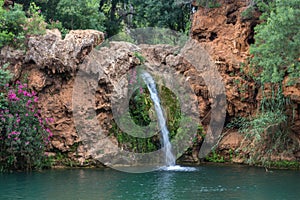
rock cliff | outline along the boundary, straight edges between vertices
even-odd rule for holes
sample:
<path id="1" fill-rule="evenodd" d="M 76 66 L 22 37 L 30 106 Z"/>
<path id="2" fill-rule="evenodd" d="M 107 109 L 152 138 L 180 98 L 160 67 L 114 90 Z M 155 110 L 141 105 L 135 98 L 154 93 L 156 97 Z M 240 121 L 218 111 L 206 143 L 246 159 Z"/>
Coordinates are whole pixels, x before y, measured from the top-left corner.
<path id="1" fill-rule="evenodd" d="M 260 21 L 259 19 L 260 13 L 256 11 L 248 16 L 241 14 L 250 6 L 250 1 L 236 0 L 224 0 L 220 1 L 221 6 L 216 8 L 209 9 L 199 6 L 197 11 L 193 15 L 191 36 L 199 42 L 210 54 L 218 67 L 219 71 L 222 75 L 226 87 L 227 109 L 227 115 L 226 120 L 228 121 L 236 117 L 245 117 L 250 116 L 256 113 L 260 101 L 262 97 L 262 90 L 247 74 L 247 58 L 249 58 L 249 51 L 250 45 L 254 43 L 254 28 Z M 299 113 L 299 83 L 294 86 L 284 86 L 284 96 L 291 98 L 291 103 L 294 107 L 287 110 L 290 116 L 295 120 L 294 124 L 291 128 L 293 132 L 291 136 L 296 143 L 300 144 Z M 228 130 L 224 129 L 224 133 L 220 141 L 218 150 L 228 156 L 228 151 L 235 150 L 241 145 L 244 137 L 235 130 Z M 284 155 L 275 155 L 272 159 L 276 161 L 281 159 L 286 160 L 296 160 L 299 156 L 297 151 Z M 243 162 L 243 159 L 233 159 L 233 161 L 239 162 Z M 269 93 L 266 87 L 264 93 Z M 195 1 L 193 6 L 198 6 Z"/>
<path id="2" fill-rule="evenodd" d="M 69 154 L 68 156 L 72 157 L 76 154 L 79 158 L 85 155 L 84 150 L 77 144 L 81 141 L 76 132 L 72 115 L 72 92 L 75 73 L 78 69 L 78 65 L 83 62 L 84 57 L 96 46 L 103 42 L 104 38 L 104 34 L 98 31 L 90 30 L 80 30 L 72 31 L 62 40 L 61 33 L 57 30 L 47 30 L 46 35 L 31 37 L 28 42 L 28 49 L 26 52 L 5 47 L 1 49 L 1 64 L 10 63 L 9 69 L 14 73 L 13 80 L 27 78 L 29 87 L 37 92 L 40 100 L 38 105 L 41 111 L 42 117 L 52 117 L 55 121 L 49 126 L 54 135 L 52 141 L 52 151 L 61 151 Z"/>
<path id="3" fill-rule="evenodd" d="M 58 30 L 47 30 L 46 35 L 31 37 L 28 42 L 28 48 L 26 52 L 5 47 L 1 49 L 1 64 L 10 62 L 10 70 L 14 72 L 14 80 L 27 77 L 29 86 L 38 93 L 40 101 L 39 106 L 43 117 L 54 118 L 54 122 L 49 125 L 54 135 L 52 142 L 52 152 L 62 152 L 83 166 L 89 159 L 95 161 L 99 159 L 111 163 L 111 158 L 118 150 L 112 147 L 103 152 L 97 150 L 104 145 L 93 133 L 99 129 L 95 128 L 98 124 L 103 131 L 103 136 L 109 138 L 110 143 L 116 145 L 116 139 L 110 136 L 108 131 L 111 127 L 112 114 L 111 103 L 113 91 L 124 92 L 122 88 L 117 88 L 120 79 L 129 72 L 132 68 L 142 63 L 133 52 L 138 52 L 144 56 L 149 70 L 153 70 L 152 66 L 164 66 L 173 70 L 177 74 L 181 74 L 188 82 L 194 92 L 194 100 L 198 102 L 198 108 L 199 116 L 206 131 L 210 131 L 209 126 L 211 120 L 219 121 L 210 112 L 213 105 L 212 94 L 203 78 L 204 72 L 199 73 L 191 63 L 176 53 L 171 47 L 164 45 L 153 46 L 145 45 L 134 45 L 127 43 L 114 43 L 109 47 L 102 48 L 100 52 L 92 49 L 104 41 L 103 33 L 92 30 L 81 30 L 71 31 L 63 40 Z M 253 37 L 255 25 L 259 23 L 259 13 L 255 13 L 251 18 L 242 17 L 241 13 L 248 7 L 247 1 L 240 0 L 236 1 L 227 0 L 221 2 L 221 7 L 210 9 L 199 7 L 197 12 L 193 14 L 191 37 L 195 39 L 211 57 L 210 61 L 214 63 L 222 77 L 225 87 L 227 103 L 226 121 L 238 116 L 250 116 L 256 112 L 260 88 L 241 70 L 244 66 L 249 55 L 249 47 L 254 41 Z M 92 74 L 99 75 L 98 87 L 94 91 L 95 97 L 78 98 L 78 94 L 74 96 L 74 84 L 81 91 L 86 90 L 76 83 L 76 76 L 81 67 L 88 67 Z M 300 108 L 300 83 L 292 87 L 286 87 L 283 92 L 297 105 L 295 117 L 296 121 L 293 127 L 294 137 L 300 144 L 300 122 L 299 118 Z M 93 104 L 92 112 L 97 114 L 89 116 L 99 122 L 96 126 L 92 121 L 87 127 L 82 127 L 87 134 L 82 135 L 75 124 L 73 115 L 74 107 L 74 97 L 77 103 L 83 105 L 79 110 L 75 110 L 83 115 L 91 111 L 87 105 Z M 227 152 L 240 146 L 243 137 L 233 129 L 224 134 L 218 147 L 222 151 Z M 192 160 L 197 161 L 197 154 L 193 153 Z M 123 162 L 121 156 L 116 162 Z M 194 151 L 198 152 L 200 148 L 196 147 Z M 300 154 L 296 152 L 294 159 Z"/>

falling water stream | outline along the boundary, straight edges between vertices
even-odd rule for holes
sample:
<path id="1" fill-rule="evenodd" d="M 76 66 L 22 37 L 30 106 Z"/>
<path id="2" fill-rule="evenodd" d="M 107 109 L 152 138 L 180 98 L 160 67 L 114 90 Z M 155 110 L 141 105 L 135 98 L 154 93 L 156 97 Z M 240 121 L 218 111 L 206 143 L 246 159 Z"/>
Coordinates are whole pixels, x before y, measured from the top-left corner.
<path id="1" fill-rule="evenodd" d="M 162 144 L 165 155 L 165 162 L 166 166 L 175 166 L 176 158 L 173 154 L 172 151 L 172 147 L 169 138 L 169 132 L 166 123 L 165 117 L 164 117 L 162 108 L 160 104 L 160 100 L 157 91 L 155 82 L 151 75 L 147 72 L 143 72 L 141 75 L 142 78 L 146 84 L 148 89 L 149 89 L 150 95 L 153 102 L 157 117 L 159 126 L 161 131 L 162 139 L 163 139 Z"/>

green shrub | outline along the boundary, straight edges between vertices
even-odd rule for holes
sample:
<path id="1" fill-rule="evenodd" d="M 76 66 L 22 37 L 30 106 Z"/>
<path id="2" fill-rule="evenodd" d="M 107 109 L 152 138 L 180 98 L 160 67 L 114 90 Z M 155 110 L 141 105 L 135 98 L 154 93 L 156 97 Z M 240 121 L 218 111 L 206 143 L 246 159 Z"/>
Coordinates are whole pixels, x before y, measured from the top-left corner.
<path id="1" fill-rule="evenodd" d="M 25 33 L 25 35 L 29 36 L 32 35 L 41 35 L 46 33 L 46 25 L 47 25 L 43 16 L 41 13 L 40 7 L 36 6 L 37 5 L 33 2 L 29 4 L 31 5 L 30 6 L 28 10 L 28 14 L 29 18 L 27 18 L 26 22 L 23 26 L 23 29 Z"/>
<path id="2" fill-rule="evenodd" d="M 31 3 L 28 11 L 27 16 L 23 9 L 22 5 L 16 4 L 9 10 L 5 10 L 2 6 L 4 1 L 0 0 L 0 48 L 5 45 L 9 45 L 20 48 L 25 48 L 26 37 L 31 35 L 35 35 L 44 34 L 46 30 L 46 23 L 44 22 L 44 18 L 41 14 L 40 8 L 33 3 Z"/>
<path id="3" fill-rule="evenodd" d="M 216 152 L 214 149 L 211 154 L 207 156 L 206 157 L 205 159 L 210 162 L 219 163 L 224 163 L 225 161 L 224 157 L 217 153 Z"/>
<path id="4" fill-rule="evenodd" d="M 250 144 L 245 145 L 242 144 L 243 149 L 242 150 L 248 154 L 246 161 L 247 163 L 251 164 L 267 166 L 272 162 L 272 155 L 279 155 L 282 153 L 290 153 L 298 148 L 294 141 L 290 137 L 289 125 L 289 121 L 287 115 L 283 111 L 279 110 L 274 110 L 272 111 L 268 111 L 262 112 L 258 114 L 254 117 L 249 120 L 240 130 L 245 136 L 245 141 Z"/>
<path id="5" fill-rule="evenodd" d="M 4 0 L 0 0 L 0 48 L 5 45 L 10 44 L 17 45 L 19 42 L 24 40 L 24 33 L 23 26 L 26 22 L 26 17 L 25 13 L 22 9 L 21 5 L 17 4 L 10 10 L 6 10 L 2 7 Z"/>
<path id="6" fill-rule="evenodd" d="M 3 66 L 2 69 L 0 67 L 0 109 L 4 110 L 5 109 L 6 109 L 8 105 L 7 106 L 6 96 L 4 92 L 3 93 L 5 85 L 8 83 L 12 76 L 8 70 L 6 70 L 6 69 L 8 65 L 9 64 L 7 64 Z"/>
<path id="7" fill-rule="evenodd" d="M 270 12 L 266 21 L 260 24 L 255 27 L 255 37 L 254 35 L 255 43 L 250 48 L 250 52 L 252 56 L 250 61 L 251 65 L 251 69 L 255 79 L 261 84 L 270 83 L 274 85 L 282 85 L 284 78 L 288 77 L 291 84 L 300 77 L 300 62 L 298 61 L 299 57 L 300 31 L 300 20 L 299 22 L 300 11 L 299 6 L 300 0 L 274 0 L 276 6 Z"/>

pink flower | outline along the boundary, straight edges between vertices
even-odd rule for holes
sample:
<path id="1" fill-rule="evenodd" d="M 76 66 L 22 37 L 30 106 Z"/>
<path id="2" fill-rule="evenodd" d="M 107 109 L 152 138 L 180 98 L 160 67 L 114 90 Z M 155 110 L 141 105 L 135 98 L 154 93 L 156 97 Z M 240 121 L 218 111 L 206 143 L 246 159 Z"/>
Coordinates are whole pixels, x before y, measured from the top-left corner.
<path id="1" fill-rule="evenodd" d="M 23 93 L 24 97 L 25 95 L 26 97 L 28 92 L 24 90 Z"/>
<path id="2" fill-rule="evenodd" d="M 32 100 L 28 100 L 26 104 L 27 107 L 29 107 L 32 102 Z"/>
<path id="3" fill-rule="evenodd" d="M 25 90 L 23 90 L 23 95 L 28 97 L 32 97 L 32 94 L 29 92 Z M 24 86 L 26 85 L 25 83 Z"/>
<path id="4" fill-rule="evenodd" d="M 52 118 L 45 118 L 46 121 L 49 125 L 49 123 L 53 123 L 54 121 L 54 119 Z"/>
<path id="5" fill-rule="evenodd" d="M 34 102 L 37 103 L 38 101 L 38 97 L 35 96 L 34 98 Z"/>
<path id="6" fill-rule="evenodd" d="M 16 122 L 18 123 L 22 120 L 20 118 L 17 118 Z"/>
<path id="7" fill-rule="evenodd" d="M 17 136 L 13 139 L 15 140 L 18 140 L 19 138 L 18 137 L 20 134 L 20 132 L 12 131 L 14 132 L 12 132 L 9 134 L 8 135 L 9 140 L 12 136 Z"/>
<path id="8" fill-rule="evenodd" d="M 8 95 L 8 97 L 10 100 L 16 98 L 17 95 L 15 94 L 13 90 L 9 90 Z"/>
<path id="9" fill-rule="evenodd" d="M 37 93 L 34 91 L 32 91 L 31 95 L 32 93 L 32 96 L 35 96 Z"/>
<path id="10" fill-rule="evenodd" d="M 140 88 L 140 94 L 144 93 L 143 92 L 143 88 L 141 86 Z"/>
<path id="11" fill-rule="evenodd" d="M 11 101 L 16 101 L 20 100 L 14 92 L 13 90 L 10 90 L 8 94 L 8 99 Z"/>
<path id="12" fill-rule="evenodd" d="M 20 132 L 13 131 L 12 133 L 11 131 L 11 135 L 20 135 Z"/>
<path id="13" fill-rule="evenodd" d="M 30 114 L 26 113 L 25 116 L 28 116 Z"/>

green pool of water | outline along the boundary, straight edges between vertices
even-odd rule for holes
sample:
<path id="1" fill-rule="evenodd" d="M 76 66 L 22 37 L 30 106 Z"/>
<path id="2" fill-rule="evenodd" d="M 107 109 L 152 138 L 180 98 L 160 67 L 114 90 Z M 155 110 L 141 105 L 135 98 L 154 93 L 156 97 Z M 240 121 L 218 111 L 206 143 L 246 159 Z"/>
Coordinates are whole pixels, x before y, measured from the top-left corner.
<path id="1" fill-rule="evenodd" d="M 60 199 L 62 200 L 75 199 L 124 200 L 146 200 L 150 199 L 157 200 L 191 200 L 210 199 L 214 200 L 219 199 L 244 199 L 267 200 L 300 199 L 300 172 L 290 170 L 275 170 L 271 173 L 267 173 L 263 168 L 257 168 L 241 166 L 202 166 L 193 171 L 188 172 L 182 171 L 160 171 L 138 174 L 127 173 L 118 171 L 111 169 L 96 169 L 48 170 L 40 172 L 0 174 L 0 200 L 14 199 Z"/>

